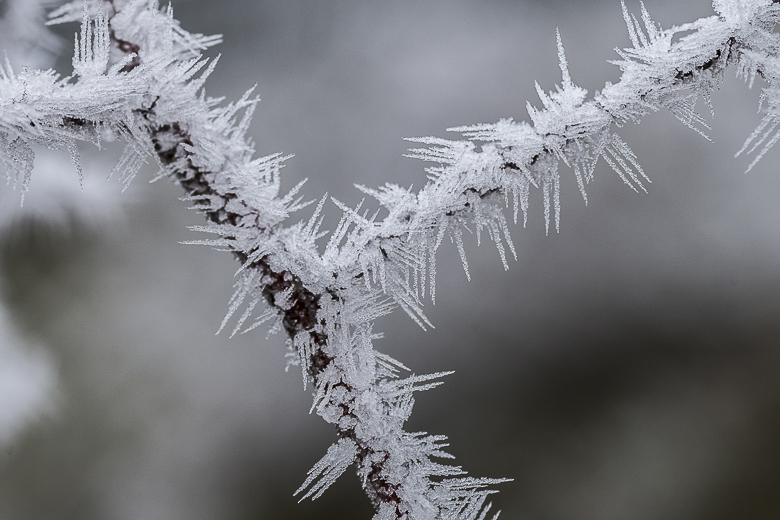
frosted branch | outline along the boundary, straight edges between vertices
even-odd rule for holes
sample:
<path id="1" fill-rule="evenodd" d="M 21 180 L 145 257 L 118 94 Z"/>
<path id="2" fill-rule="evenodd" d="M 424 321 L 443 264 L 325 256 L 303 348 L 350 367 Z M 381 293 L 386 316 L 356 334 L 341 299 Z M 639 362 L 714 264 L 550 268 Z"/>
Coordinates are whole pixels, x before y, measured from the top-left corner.
<path id="1" fill-rule="evenodd" d="M 494 241 L 506 269 L 509 255 L 516 256 L 504 209 L 526 222 L 531 188 L 542 191 L 546 226 L 560 227 L 560 163 L 572 169 L 584 200 L 600 158 L 633 190 L 645 190 L 649 181 L 636 156 L 614 130 L 663 108 L 703 136 L 708 126 L 694 108 L 698 97 L 708 101 L 730 63 L 751 83 L 757 74 L 768 82 L 762 96 L 767 108 L 767 116 L 742 149 L 760 159 L 780 137 L 778 35 L 773 32 L 780 8 L 768 0 L 716 0 L 716 15 L 666 30 L 654 23 L 642 4 L 640 20 L 622 5 L 632 47 L 618 50 L 622 79 L 589 97 L 570 77 L 561 36 L 557 34 L 562 83 L 549 93 L 536 84 L 543 108 L 528 107 L 530 123 L 510 120 L 450 129 L 464 134 L 465 140 L 414 139 L 425 147 L 412 149 L 409 156 L 435 163 L 426 169 L 430 181 L 417 193 L 392 184 L 376 189 L 359 188 L 379 202 L 384 216 L 334 201 L 344 214 L 321 253 L 317 246 L 324 197 L 308 220 L 287 225 L 291 214 L 308 206 L 298 195 L 300 185 L 286 194 L 280 193 L 280 170 L 286 158 L 280 154 L 257 158 L 246 134 L 257 99 L 248 94 L 227 106 L 205 95 L 201 87 L 215 65 L 200 57 L 200 51 L 220 40 L 181 30 L 170 9 L 161 11 L 148 0 L 80 0 L 66 5 L 52 14 L 54 22 L 82 20 L 81 35 L 77 38 L 73 77 L 61 78 L 51 71 L 25 71 L 17 75 L 7 65 L 0 78 L 0 154 L 12 179 L 27 184 L 36 144 L 65 149 L 77 160 L 76 141 L 89 141 L 99 145 L 106 135 L 126 140 L 127 148 L 115 170 L 126 182 L 150 159 L 159 164 L 160 174 L 181 186 L 208 223 L 198 228 L 217 237 L 199 242 L 231 252 L 240 263 L 236 288 L 223 328 L 237 315 L 233 333 L 251 329 L 267 319 L 287 333 L 292 363 L 301 366 L 304 384 L 314 384 L 313 411 L 336 426 L 339 438 L 297 491 L 305 497 L 317 498 L 348 466 L 354 464 L 380 519 L 485 518 L 490 487 L 506 480 L 464 478 L 461 468 L 433 462 L 432 458 L 448 458 L 443 437 L 403 431 L 417 392 L 435 387 L 446 373 L 400 377 L 407 369 L 401 363 L 373 349 L 373 321 L 400 306 L 422 327 L 431 326 L 422 309 L 424 300 L 435 298 L 436 252 L 446 237 L 456 244 L 469 276 L 462 235 L 465 228 Z"/>

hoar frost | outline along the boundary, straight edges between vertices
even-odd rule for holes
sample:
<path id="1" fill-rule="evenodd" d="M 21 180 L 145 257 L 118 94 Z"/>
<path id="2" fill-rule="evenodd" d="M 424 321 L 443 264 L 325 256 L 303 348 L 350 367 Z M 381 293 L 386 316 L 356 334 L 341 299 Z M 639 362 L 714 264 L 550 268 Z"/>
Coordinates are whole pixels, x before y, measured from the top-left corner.
<path id="1" fill-rule="evenodd" d="M 127 183 L 145 162 L 156 162 L 160 175 L 178 184 L 208 222 L 197 229 L 215 237 L 195 242 L 231 252 L 240 263 L 235 292 L 222 328 L 232 322 L 232 334 L 250 330 L 265 322 L 287 333 L 292 363 L 301 367 L 304 385 L 314 385 L 312 411 L 336 426 L 338 438 L 295 493 L 304 498 L 318 497 L 352 464 L 377 511 L 375 519 L 485 519 L 490 507 L 486 499 L 504 479 L 468 478 L 461 468 L 434 461 L 449 458 L 445 436 L 407 432 L 402 428 L 412 411 L 415 392 L 434 388 L 447 373 L 414 376 L 402 363 L 373 349 L 373 321 L 399 307 L 423 328 L 431 325 L 422 309 L 425 299 L 435 300 L 436 251 L 446 239 L 456 246 L 468 277 L 463 231 L 492 239 L 506 269 L 509 255 L 516 256 L 504 210 L 526 222 L 532 188 L 541 190 L 546 227 L 560 228 L 560 164 L 573 172 L 586 203 L 586 188 L 602 161 L 634 190 L 645 190 L 649 180 L 633 152 L 615 130 L 663 108 L 704 136 L 708 125 L 694 108 L 699 97 L 708 105 L 729 64 L 751 83 L 757 75 L 768 83 L 761 93 L 767 115 L 742 149 L 760 159 L 778 139 L 778 35 L 773 32 L 780 8 L 768 0 L 717 0 L 714 16 L 663 30 L 641 4 L 639 18 L 622 5 L 632 47 L 618 51 L 621 80 L 589 96 L 569 75 L 561 35 L 557 34 L 562 83 L 549 93 L 536 85 L 542 107 L 527 106 L 530 122 L 502 121 L 449 129 L 463 134 L 464 140 L 413 139 L 424 147 L 411 150 L 409 156 L 430 162 L 427 184 L 417 193 L 394 185 L 360 189 L 378 201 L 383 213 L 332 201 L 343 211 L 341 220 L 321 251 L 316 247 L 326 198 L 321 199 L 309 218 L 290 224 L 290 216 L 310 205 L 299 196 L 300 185 L 284 195 L 280 190 L 280 169 L 287 157 L 278 154 L 257 158 L 247 132 L 256 101 L 250 93 L 230 105 L 205 95 L 202 85 L 215 66 L 199 54 L 220 39 L 184 32 L 169 9 L 161 10 L 153 0 L 77 0 L 52 13 L 52 22 L 83 21 L 76 43 L 73 77 L 62 78 L 52 71 L 3 69 L 0 79 L 0 156 L 12 181 L 27 187 L 33 160 L 32 144 L 67 150 L 79 169 L 77 141 L 89 141 L 99 146 L 105 134 L 125 140 L 126 149 L 114 173 Z"/>

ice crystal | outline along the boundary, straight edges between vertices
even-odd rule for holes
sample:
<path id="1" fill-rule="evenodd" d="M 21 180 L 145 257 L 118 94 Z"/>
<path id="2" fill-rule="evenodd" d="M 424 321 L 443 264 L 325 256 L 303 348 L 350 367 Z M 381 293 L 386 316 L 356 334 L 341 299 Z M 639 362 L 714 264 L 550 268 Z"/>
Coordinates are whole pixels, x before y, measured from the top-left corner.
<path id="1" fill-rule="evenodd" d="M 706 120 L 695 109 L 700 97 L 706 105 L 731 63 L 744 78 L 762 77 L 769 83 L 763 94 L 768 114 L 742 149 L 761 158 L 778 139 L 778 36 L 774 31 L 780 9 L 770 0 L 716 0 L 716 15 L 669 29 L 659 27 L 642 3 L 639 18 L 622 5 L 632 47 L 618 50 L 621 80 L 589 96 L 570 75 L 561 34 L 556 35 L 562 83 L 549 92 L 537 84 L 541 107 L 527 106 L 530 122 L 502 121 L 454 128 L 466 139 L 420 138 L 409 156 L 429 162 L 427 184 L 417 192 L 390 183 L 378 189 L 358 187 L 380 205 L 380 211 L 347 206 L 331 198 L 343 215 L 321 252 L 317 246 L 324 196 L 309 217 L 290 225 L 290 216 L 310 204 L 299 197 L 300 184 L 284 195 L 279 188 L 284 155 L 253 158 L 254 148 L 246 133 L 257 100 L 249 92 L 237 102 L 225 105 L 205 95 L 201 87 L 215 65 L 199 55 L 219 38 L 186 33 L 174 19 L 170 8 L 161 11 L 152 0 L 94 0 L 71 2 L 52 14 L 56 22 L 83 20 L 76 42 L 73 77 L 62 78 L 53 72 L 26 70 L 16 75 L 7 65 L 0 78 L 0 155 L 11 179 L 25 187 L 29 181 L 35 143 L 69 151 L 78 167 L 76 142 L 88 140 L 98 145 L 107 133 L 128 143 L 116 173 L 127 182 L 144 162 L 156 161 L 161 174 L 179 184 L 208 223 L 196 229 L 216 236 L 197 242 L 231 252 L 240 263 L 235 293 L 220 329 L 232 323 L 233 334 L 268 321 L 288 335 L 291 363 L 301 367 L 304 386 L 314 385 L 312 410 L 337 428 L 339 437 L 295 493 L 316 499 L 352 464 L 377 511 L 375 519 L 485 519 L 491 487 L 506 480 L 468 478 L 460 468 L 433 461 L 447 457 L 445 437 L 403 431 L 414 404 L 414 393 L 436 387 L 447 373 L 413 375 L 399 362 L 374 349 L 373 321 L 399 307 L 422 327 L 432 326 L 424 312 L 424 302 L 435 299 L 436 252 L 446 238 L 455 244 L 469 277 L 463 231 L 492 240 L 506 269 L 509 255 L 516 256 L 505 214 L 507 209 L 526 223 L 532 188 L 541 191 L 546 229 L 561 227 L 561 173 L 572 169 L 583 198 L 602 160 L 632 189 L 645 191 L 649 178 L 617 130 L 651 112 L 666 109 L 686 125 L 705 136 Z"/>

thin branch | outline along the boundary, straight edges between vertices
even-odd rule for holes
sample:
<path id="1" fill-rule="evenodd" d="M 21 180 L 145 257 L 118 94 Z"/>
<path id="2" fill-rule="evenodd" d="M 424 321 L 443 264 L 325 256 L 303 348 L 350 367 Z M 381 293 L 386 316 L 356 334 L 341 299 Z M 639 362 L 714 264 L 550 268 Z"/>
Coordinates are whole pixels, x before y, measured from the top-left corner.
<path id="1" fill-rule="evenodd" d="M 412 411 L 414 392 L 436 387 L 445 373 L 400 378 L 404 365 L 374 349 L 372 322 L 398 305 L 423 327 L 431 325 L 422 310 L 423 300 L 435 295 L 435 254 L 448 235 L 459 249 L 468 275 L 462 237 L 464 227 L 493 240 L 507 268 L 507 250 L 516 257 L 503 209 L 511 205 L 516 223 L 521 210 L 525 223 L 531 187 L 542 189 L 547 226 L 560 223 L 560 163 L 572 167 L 583 195 L 601 157 L 632 189 L 643 190 L 649 181 L 634 154 L 613 129 L 665 107 L 692 129 L 704 134 L 706 123 L 694 110 L 697 97 L 708 99 L 732 62 L 747 79 L 762 76 L 770 85 L 765 91 L 770 118 L 751 139 L 764 151 L 777 141 L 778 36 L 772 32 L 780 9 L 767 0 L 721 0 L 714 3 L 720 14 L 664 31 L 653 22 L 642 5 L 642 24 L 622 5 L 633 48 L 620 50 L 621 82 L 608 84 L 591 98 L 571 81 L 560 35 L 557 48 L 563 83 L 549 94 L 536 85 L 544 108 L 528 107 L 531 123 L 509 121 L 451 129 L 464 133 L 467 140 L 415 139 L 426 147 L 412 150 L 410 156 L 437 164 L 427 169 L 429 181 L 417 194 L 391 184 L 378 189 L 360 188 L 378 200 L 387 215 L 382 220 L 362 209 L 343 206 L 343 218 L 321 254 L 318 249 L 320 204 L 309 221 L 285 226 L 290 214 L 307 206 L 294 190 L 282 196 L 278 177 L 285 158 L 279 154 L 257 158 L 246 134 L 256 100 L 249 91 L 240 101 L 223 106 L 203 93 L 202 85 L 214 67 L 198 54 L 220 38 L 189 34 L 180 28 L 169 9 L 161 13 L 145 0 L 93 0 L 68 4 L 52 14 L 57 22 L 83 19 L 74 66 L 78 77 L 61 79 L 52 73 L 14 73 L 8 66 L 0 80 L 0 155 L 15 178 L 29 179 L 33 143 L 73 150 L 76 141 L 99 141 L 107 131 L 129 143 L 116 172 L 128 181 L 147 158 L 153 157 L 162 175 L 179 184 L 208 222 L 197 229 L 217 235 L 206 243 L 231 252 L 241 265 L 228 319 L 243 307 L 235 332 L 250 319 L 258 302 L 264 301 L 288 336 L 293 363 L 301 366 L 304 384 L 314 383 L 313 410 L 337 428 L 339 438 L 298 490 L 315 499 L 347 466 L 354 464 L 380 519 L 485 518 L 490 488 L 506 479 L 468 479 L 460 468 L 432 462 L 431 457 L 446 458 L 444 437 L 404 432 L 403 424 Z M 250 328 L 270 317 L 266 311 Z M 675 34 L 691 32 L 673 43 Z"/>

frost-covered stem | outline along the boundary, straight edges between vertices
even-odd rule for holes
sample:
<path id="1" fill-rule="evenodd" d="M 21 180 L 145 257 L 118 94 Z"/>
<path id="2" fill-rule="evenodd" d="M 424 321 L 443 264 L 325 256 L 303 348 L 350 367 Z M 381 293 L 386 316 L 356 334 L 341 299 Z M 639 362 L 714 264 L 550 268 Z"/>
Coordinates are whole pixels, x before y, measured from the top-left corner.
<path id="1" fill-rule="evenodd" d="M 762 147 L 759 157 L 780 138 L 778 36 L 771 31 L 778 20 L 778 7 L 768 0 L 716 0 L 718 15 L 664 31 L 653 22 L 642 5 L 642 24 L 622 6 L 633 48 L 621 50 L 622 79 L 586 100 L 587 92 L 572 83 L 559 35 L 558 51 L 563 80 L 555 93 L 538 90 L 544 109 L 527 108 L 533 124 L 508 121 L 459 128 L 469 140 L 419 139 L 430 148 L 412 150 L 412 156 L 439 164 L 428 169 L 430 182 L 417 193 L 389 184 L 379 189 L 360 188 L 377 199 L 388 214 L 383 220 L 337 202 L 345 214 L 321 254 L 316 245 L 323 199 L 308 221 L 284 227 L 288 214 L 304 207 L 294 191 L 279 195 L 279 170 L 284 158 L 278 155 L 253 159 L 253 146 L 245 136 L 256 101 L 247 95 L 235 103 L 223 107 L 200 90 L 211 68 L 194 80 L 205 63 L 198 52 L 219 40 L 182 31 L 169 12 L 161 13 L 148 0 L 92 0 L 86 4 L 95 24 L 85 16 L 73 61 L 77 80 L 60 80 L 48 73 L 15 75 L 9 68 L 0 82 L 0 156 L 15 178 L 29 179 L 33 143 L 68 149 L 77 163 L 77 140 L 99 141 L 103 135 L 124 137 L 129 143 L 117 169 L 129 180 L 147 156 L 154 155 L 163 175 L 179 184 L 208 222 L 197 229 L 218 235 L 218 239 L 198 241 L 232 252 L 241 264 L 236 292 L 224 323 L 244 306 L 233 332 L 240 331 L 261 301 L 269 307 L 245 331 L 269 319 L 286 332 L 305 384 L 314 383 L 313 410 L 338 429 L 339 439 L 314 467 L 298 492 L 316 499 L 348 466 L 355 464 L 365 489 L 377 509 L 377 519 L 484 518 L 489 487 L 504 480 L 465 478 L 461 469 L 432 462 L 430 457 L 446 457 L 444 437 L 404 432 L 403 424 L 411 412 L 414 392 L 434 387 L 444 373 L 398 378 L 404 365 L 373 349 L 372 321 L 399 305 L 422 326 L 429 324 L 421 308 L 425 297 L 435 298 L 435 253 L 446 236 L 456 244 L 468 274 L 462 238 L 464 226 L 489 233 L 507 267 L 506 248 L 514 253 L 502 207 L 513 205 L 515 222 L 521 209 L 525 220 L 531 187 L 542 189 L 547 226 L 559 223 L 559 162 L 571 166 L 583 194 L 600 157 L 633 189 L 642 189 L 646 178 L 633 153 L 612 129 L 638 120 L 650 111 L 666 108 L 687 125 L 702 133 L 707 124 L 693 109 L 698 95 L 708 100 L 728 64 L 735 63 L 746 78 L 761 75 L 770 85 L 762 92 L 770 111 L 743 149 Z M 81 1 L 66 5 L 55 14 L 61 22 L 80 18 Z M 691 32 L 675 43 L 672 39 L 679 32 Z"/>
<path id="2" fill-rule="evenodd" d="M 318 326 L 316 317 L 320 307 L 321 294 L 315 294 L 306 288 L 299 278 L 288 270 L 274 269 L 266 256 L 250 261 L 247 253 L 239 251 L 232 252 L 247 271 L 258 273 L 263 296 L 267 305 L 281 316 L 281 323 L 290 340 L 301 341 L 302 336 L 307 336 L 306 341 L 311 347 L 306 364 L 306 371 L 316 387 L 320 385 L 320 374 L 334 362 L 334 358 L 324 351 L 329 339 L 322 326 Z M 204 171 L 194 165 L 186 148 L 192 146 L 191 137 L 179 122 L 152 128 L 151 135 L 156 153 L 163 165 L 170 166 L 177 164 L 173 178 L 189 197 L 196 199 L 208 198 L 212 203 L 211 208 L 203 211 L 207 220 L 212 224 L 236 226 L 242 219 L 242 214 L 225 209 L 237 198 L 232 193 L 218 193 L 206 179 L 214 173 Z M 338 427 L 339 437 L 352 440 L 357 447 L 355 462 L 361 472 L 368 474 L 364 486 L 376 508 L 383 502 L 401 503 L 394 486 L 381 477 L 381 465 L 372 466 L 369 461 L 376 459 L 377 455 L 370 445 L 357 435 L 354 427 Z M 354 389 L 342 381 L 341 386 L 348 396 L 339 403 L 344 416 L 350 416 L 355 400 Z M 290 307 L 275 304 L 280 295 L 285 295 L 285 299 L 294 302 Z M 335 301 L 339 298 L 334 290 L 325 296 Z M 269 229 L 258 226 L 258 233 L 270 233 Z M 214 204 L 215 199 L 222 202 Z"/>
<path id="3" fill-rule="evenodd" d="M 288 270 L 273 267 L 268 256 L 251 259 L 256 250 L 245 251 L 233 250 L 234 254 L 248 273 L 256 273 L 259 279 L 257 283 L 268 306 L 281 316 L 281 324 L 292 341 L 309 344 L 308 356 L 304 361 L 306 371 L 316 387 L 323 386 L 320 375 L 340 360 L 327 352 L 328 336 L 324 322 L 317 323 L 317 316 L 323 296 L 335 304 L 344 298 L 338 295 L 343 289 L 339 286 L 327 287 L 317 295 L 305 287 L 300 278 Z M 193 161 L 193 139 L 185 122 L 176 122 L 149 125 L 149 134 L 160 162 L 191 199 L 200 201 L 209 200 L 208 208 L 202 208 L 202 212 L 209 222 L 216 225 L 238 226 L 253 212 L 233 193 L 213 186 L 213 177 L 220 174 L 195 165 Z M 340 438 L 351 440 L 355 446 L 354 461 L 364 481 L 364 487 L 375 507 L 379 510 L 383 504 L 391 504 L 395 517 L 402 518 L 410 511 L 402 503 L 398 485 L 384 476 L 386 462 L 405 463 L 389 450 L 376 451 L 374 442 L 359 432 L 359 418 L 353 411 L 360 396 L 356 389 L 347 382 L 339 381 L 329 388 L 342 390 L 339 402 L 327 402 L 322 408 L 339 411 L 337 418 L 330 412 L 328 420 L 336 424 Z M 109 33 L 116 47 L 125 52 L 138 52 L 141 46 L 116 37 L 109 18 Z M 150 121 L 156 120 L 153 107 L 133 109 L 138 115 Z M 273 235 L 275 230 L 255 219 L 255 233 Z M 129 71 L 142 63 L 137 55 L 122 70 Z M 292 305 L 278 305 L 280 295 Z M 335 366 L 332 371 L 347 372 L 349 368 Z M 486 485 L 493 482 L 481 482 L 475 479 L 473 483 Z M 288 249 L 283 242 L 281 248 Z"/>
<path id="4" fill-rule="evenodd" d="M 291 341 L 309 345 L 303 363 L 316 388 L 331 385 L 322 391 L 339 389 L 338 399 L 329 399 L 326 419 L 337 425 L 340 438 L 354 442 L 354 460 L 364 481 L 364 486 L 375 507 L 400 518 L 408 512 L 399 493 L 401 483 L 390 481 L 387 465 L 395 454 L 377 449 L 375 439 L 361 434 L 361 420 L 376 418 L 355 413 L 360 392 L 347 381 L 322 381 L 320 375 L 330 370 L 348 373 L 348 367 L 339 366 L 340 359 L 328 347 L 327 323 L 316 321 L 323 297 L 338 305 L 349 297 L 342 284 L 328 284 L 318 293 L 311 292 L 294 272 L 273 267 L 267 255 L 251 260 L 255 250 L 233 252 L 246 269 L 259 274 L 259 286 L 267 304 L 282 316 L 281 322 Z M 478 202 L 494 194 L 506 193 L 508 187 L 500 181 L 507 175 L 533 177 L 532 170 L 551 156 L 581 142 L 584 132 L 570 131 L 578 125 L 579 114 L 570 114 L 573 123 L 569 124 L 564 119 L 554 126 L 563 128 L 564 132 L 545 131 L 535 153 L 516 154 L 513 145 L 496 148 L 490 164 L 482 164 L 479 173 L 496 172 L 497 182 L 487 185 L 482 177 L 475 184 L 461 179 L 457 192 L 451 194 L 449 208 L 436 208 L 432 215 L 420 217 L 427 207 L 410 208 L 402 219 L 408 222 L 418 219 L 427 220 L 429 229 L 443 228 L 441 220 L 471 219 Z M 192 199 L 209 200 L 209 207 L 202 212 L 212 224 L 235 226 L 242 222 L 248 211 L 234 193 L 223 193 L 211 185 L 208 178 L 219 173 L 204 171 L 193 164 L 191 156 L 192 139 L 183 123 L 176 122 L 153 127 L 151 134 L 157 154 L 164 166 L 173 166 L 175 180 Z M 617 99 L 603 94 L 593 105 L 602 130 L 658 104 L 665 90 L 673 92 L 690 86 L 706 72 L 716 73 L 726 66 L 735 38 L 731 36 L 693 63 L 684 63 L 674 67 L 674 80 L 662 89 L 638 88 L 636 99 Z M 398 233 L 396 219 L 393 233 L 376 232 L 370 237 L 362 237 L 363 250 L 376 247 L 387 260 L 386 248 L 400 249 L 418 231 L 411 226 L 405 235 Z M 639 181 L 628 164 L 632 164 L 641 172 L 632 155 L 613 136 L 610 151 L 618 165 L 616 169 L 625 180 Z M 117 38 L 111 30 L 112 41 L 123 51 L 138 52 L 138 45 Z M 575 88 L 564 66 L 564 91 Z M 261 234 L 273 234 L 273 229 L 259 224 L 256 231 Z M 281 294 L 291 305 L 276 305 Z M 553 139 L 563 140 L 558 146 L 546 146 Z M 376 273 L 360 272 L 353 277 L 368 276 Z M 555 171 L 554 188 L 557 200 L 557 173 Z M 547 183 L 546 171 L 542 170 L 542 180 Z M 631 103 L 636 104 L 634 110 L 625 110 Z M 615 89 L 626 89 L 622 81 Z M 334 271 L 331 278 L 336 279 L 340 271 Z M 140 63 L 135 56 L 132 66 Z M 430 158 L 426 150 L 422 158 Z M 238 204 L 239 209 L 227 209 Z M 425 271 L 424 263 L 419 269 Z"/>
<path id="5" fill-rule="evenodd" d="M 323 297 L 335 305 L 344 299 L 339 296 L 340 286 L 326 287 L 323 293 L 316 294 L 305 287 L 300 278 L 288 270 L 274 269 L 266 256 L 253 260 L 248 259 L 252 252 L 232 251 L 247 272 L 257 272 L 265 303 L 281 317 L 280 321 L 290 339 L 298 343 L 305 342 L 310 346 L 305 361 L 305 370 L 316 388 L 323 386 L 320 375 L 328 370 L 345 372 L 349 369 L 338 365 L 339 360 L 328 352 L 328 336 L 324 322 L 318 323 L 316 317 L 321 308 L 320 302 Z M 385 477 L 385 464 L 389 462 L 398 463 L 389 450 L 377 450 L 372 438 L 359 433 L 361 417 L 353 413 L 360 395 L 356 388 L 343 380 L 332 384 L 328 390 L 340 389 L 340 399 L 327 401 L 322 408 L 328 410 L 328 421 L 336 424 L 340 438 L 351 440 L 355 445 L 354 462 L 364 480 L 364 488 L 375 507 L 379 510 L 383 504 L 390 504 L 396 517 L 403 518 L 408 511 L 403 507 L 398 484 Z M 199 200 L 208 198 L 212 205 L 202 212 L 210 223 L 236 226 L 247 213 L 243 211 L 232 211 L 226 208 L 240 204 L 233 193 L 219 193 L 207 180 L 214 172 L 204 171 L 193 164 L 188 147 L 192 146 L 191 137 L 179 122 L 152 128 L 151 135 L 157 155 L 164 166 L 172 167 L 174 181 L 182 187 L 189 197 Z M 276 304 L 280 295 L 293 304 L 288 307 Z M 258 233 L 274 233 L 271 229 L 258 226 Z M 325 488 L 315 488 L 316 494 Z"/>

